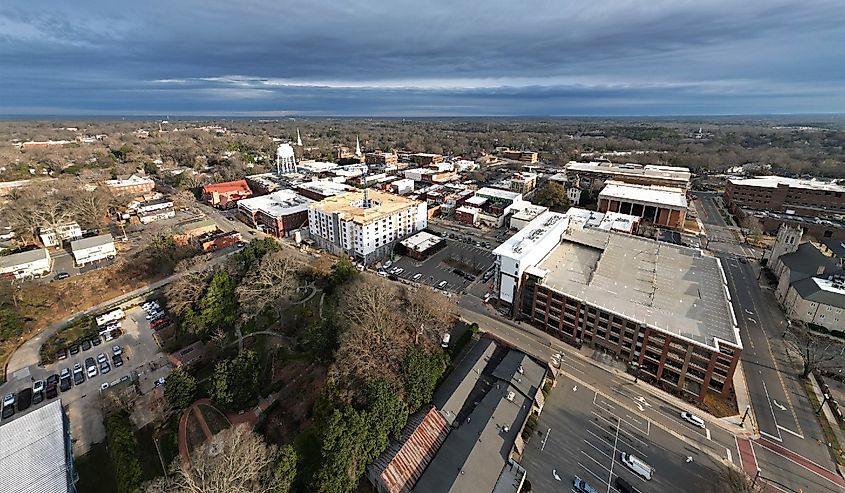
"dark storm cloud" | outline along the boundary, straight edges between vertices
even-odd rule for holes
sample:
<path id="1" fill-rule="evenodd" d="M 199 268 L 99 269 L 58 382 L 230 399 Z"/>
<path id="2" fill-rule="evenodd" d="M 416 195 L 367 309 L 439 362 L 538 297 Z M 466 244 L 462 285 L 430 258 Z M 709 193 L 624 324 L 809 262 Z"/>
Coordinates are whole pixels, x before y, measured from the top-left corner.
<path id="1" fill-rule="evenodd" d="M 323 0 L 273 2 L 253 0 L 231 2 L 188 0 L 137 2 L 33 2 L 13 1 L 0 5 L 0 113 L 119 114 L 266 114 L 427 115 L 752 113 L 845 111 L 843 47 L 845 43 L 845 10 L 839 0 L 799 2 L 679 1 L 503 2 L 454 1 L 433 5 L 418 1 L 338 2 Z"/>

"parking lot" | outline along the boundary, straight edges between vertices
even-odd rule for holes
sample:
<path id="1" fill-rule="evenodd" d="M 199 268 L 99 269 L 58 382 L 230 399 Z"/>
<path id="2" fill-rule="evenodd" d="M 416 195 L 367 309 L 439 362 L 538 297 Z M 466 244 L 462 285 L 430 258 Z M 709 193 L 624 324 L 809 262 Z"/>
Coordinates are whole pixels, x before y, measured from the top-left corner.
<path id="1" fill-rule="evenodd" d="M 404 270 L 395 276 L 410 281 L 421 283 L 451 292 L 465 292 L 472 283 L 477 282 L 479 278 L 493 267 L 494 257 L 490 250 L 471 244 L 447 238 L 447 246 L 424 261 L 420 261 L 407 257 L 402 257 L 392 263 L 391 269 L 396 267 Z M 456 269 L 463 272 L 465 277 L 455 272 Z M 447 282 L 445 286 L 439 287 L 443 281 Z M 417 274 L 421 274 L 418 279 L 413 279 Z"/>
<path id="2" fill-rule="evenodd" d="M 650 420 L 636 413 L 631 413 L 615 402 L 578 385 L 569 378 L 559 377 L 558 384 L 546 402 L 537 429 L 527 445 L 521 463 L 529 473 L 527 477 L 536 492 L 574 491 L 572 484 L 575 475 L 585 480 L 600 492 L 618 492 L 617 478 L 621 478 L 640 492 L 703 492 L 714 491 L 714 478 L 718 477 L 721 465 L 715 459 L 653 424 Z M 653 476 L 648 480 L 635 473 L 620 460 L 620 453 L 632 454 L 649 465 Z"/>
<path id="3" fill-rule="evenodd" d="M 3 395 L 30 387 L 38 380 L 46 380 L 50 375 L 59 374 L 66 368 L 72 375 L 75 364 L 80 364 L 86 374 L 82 383 L 73 383 L 71 389 L 57 394 L 68 414 L 76 455 L 85 453 L 92 444 L 101 442 L 106 438 L 100 402 L 101 387 L 107 382 L 110 386 L 119 384 L 128 377 L 131 383 L 136 384 L 140 392 L 147 392 L 154 387 L 156 379 L 169 373 L 166 358 L 154 340 L 144 313 L 139 307 L 126 310 L 126 317 L 121 322 L 122 334 L 116 338 L 79 352 L 55 363 L 42 367 L 34 365 L 15 372 L 10 381 L 2 386 Z M 108 358 L 110 369 L 106 374 L 101 374 L 98 363 L 96 375 L 88 379 L 85 362 L 88 357 L 95 360 L 101 352 Z M 45 400 L 17 413 L 1 422 L 10 421 L 33 411 L 52 399 Z M 116 368 L 112 357 L 114 345 L 121 345 L 123 365 Z"/>

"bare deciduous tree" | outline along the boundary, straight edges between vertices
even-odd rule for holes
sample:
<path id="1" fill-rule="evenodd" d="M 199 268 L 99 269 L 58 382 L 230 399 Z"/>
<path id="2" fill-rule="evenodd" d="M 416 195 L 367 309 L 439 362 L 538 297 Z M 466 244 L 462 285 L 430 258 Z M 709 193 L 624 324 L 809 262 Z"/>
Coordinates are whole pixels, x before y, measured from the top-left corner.
<path id="1" fill-rule="evenodd" d="M 456 306 L 451 300 L 427 288 L 414 289 L 406 288 L 404 293 L 405 301 L 404 306 L 405 320 L 409 330 L 416 332 L 419 337 L 414 338 L 419 343 L 431 347 L 439 343 L 444 331 L 454 324 L 457 313 Z"/>
<path id="2" fill-rule="evenodd" d="M 165 294 L 168 309 L 178 315 L 184 314 L 185 310 L 198 302 L 205 290 L 208 275 L 208 271 L 188 271 L 174 281 L 168 284 L 165 290 Z"/>
<path id="3" fill-rule="evenodd" d="M 304 266 L 301 262 L 292 258 L 285 252 L 274 252 L 264 256 L 257 267 L 248 271 L 242 280 L 237 292 L 242 311 L 250 317 L 254 317 L 268 307 L 272 306 L 278 315 L 283 305 L 295 292 L 299 284 L 299 275 Z"/>
<path id="4" fill-rule="evenodd" d="M 167 479 L 161 478 L 145 486 L 144 491 L 151 493 L 268 493 L 276 491 L 276 481 L 283 479 L 274 477 L 273 472 L 278 453 L 275 446 L 266 444 L 259 435 L 251 431 L 243 424 L 219 433 L 192 454 L 190 464 L 179 462 L 171 465 L 171 473 Z"/>
<path id="5" fill-rule="evenodd" d="M 801 354 L 803 361 L 802 376 L 806 377 L 816 369 L 822 370 L 842 367 L 845 362 L 845 344 L 834 340 L 814 335 L 804 327 L 798 326 L 787 330 L 784 335 L 784 341 L 795 350 Z"/>

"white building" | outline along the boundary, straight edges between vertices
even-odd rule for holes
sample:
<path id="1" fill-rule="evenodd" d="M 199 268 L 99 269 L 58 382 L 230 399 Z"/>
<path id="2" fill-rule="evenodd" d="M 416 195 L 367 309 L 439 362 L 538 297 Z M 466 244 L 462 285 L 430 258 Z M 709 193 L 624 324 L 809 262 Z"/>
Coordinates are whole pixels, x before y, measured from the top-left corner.
<path id="1" fill-rule="evenodd" d="M 116 251 L 113 238 L 111 234 L 102 235 L 76 240 L 71 243 L 71 250 L 77 266 L 81 266 L 110 257 L 116 256 Z"/>
<path id="2" fill-rule="evenodd" d="M 52 269 L 52 260 L 46 248 L 4 256 L 0 256 L 0 277 L 12 277 L 16 279 L 28 279 L 43 276 L 50 273 Z"/>
<path id="3" fill-rule="evenodd" d="M 509 187 L 511 191 L 517 192 L 521 194 L 526 194 L 531 191 L 536 187 L 537 179 L 537 174 L 529 172 L 517 172 L 510 179 Z"/>
<path id="4" fill-rule="evenodd" d="M 517 293 L 519 284 L 525 269 L 538 263 L 560 243 L 562 235 L 569 225 L 569 217 L 564 214 L 552 212 L 545 212 L 537 217 L 493 251 L 496 259 L 495 293 L 501 303 L 513 306 Z"/>
<path id="5" fill-rule="evenodd" d="M 406 178 L 404 178 L 392 182 L 390 185 L 392 191 L 399 195 L 404 195 L 412 193 L 414 190 L 414 180 Z"/>
<path id="6" fill-rule="evenodd" d="M 294 150 L 290 144 L 285 143 L 278 146 L 276 154 L 276 170 L 278 174 L 285 174 L 296 173 L 296 160 Z"/>
<path id="7" fill-rule="evenodd" d="M 313 174 L 323 173 L 331 171 L 339 166 L 335 163 L 318 161 L 308 160 L 302 160 L 297 164 L 297 168 L 300 173 Z"/>
<path id="8" fill-rule="evenodd" d="M 519 205 L 514 207 L 515 210 L 519 206 L 519 209 L 514 211 L 510 219 L 510 228 L 513 229 L 520 230 L 528 224 L 534 219 L 545 212 L 547 212 L 550 208 L 543 206 L 535 205 L 528 202 L 524 202 Z"/>
<path id="9" fill-rule="evenodd" d="M 39 233 L 42 242 L 45 247 L 60 247 L 64 242 L 82 238 L 82 231 L 77 222 L 67 222 L 56 226 L 56 228 L 42 228 Z"/>
<path id="10" fill-rule="evenodd" d="M 788 289 L 787 294 L 783 302 L 785 310 L 789 318 L 823 326 L 830 330 L 845 331 L 845 277 L 839 275 L 832 275 L 825 277 L 811 277 L 800 280 L 791 284 Z"/>
<path id="11" fill-rule="evenodd" d="M 426 203 L 379 191 L 368 190 L 368 198 L 369 204 L 365 204 L 364 192 L 350 192 L 330 197 L 309 206 L 308 219 L 310 236 L 320 247 L 336 255 L 344 255 L 368 264 L 389 254 L 397 242 L 427 227 L 427 208 Z"/>

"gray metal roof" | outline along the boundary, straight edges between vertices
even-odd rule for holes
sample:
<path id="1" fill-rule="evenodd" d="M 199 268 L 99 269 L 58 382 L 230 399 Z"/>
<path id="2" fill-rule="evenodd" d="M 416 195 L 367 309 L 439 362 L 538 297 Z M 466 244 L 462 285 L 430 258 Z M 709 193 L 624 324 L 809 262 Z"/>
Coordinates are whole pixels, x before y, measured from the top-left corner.
<path id="1" fill-rule="evenodd" d="M 37 249 L 4 256 L 0 256 L 0 269 L 7 268 L 29 263 L 48 258 L 50 253 L 45 249 Z"/>
<path id="2" fill-rule="evenodd" d="M 75 240 L 71 242 L 71 250 L 74 251 L 82 250 L 108 244 L 114 242 L 114 238 L 110 233 L 102 235 Z"/>
<path id="3" fill-rule="evenodd" d="M 795 252 L 783 255 L 779 257 L 780 262 L 790 270 L 790 283 L 816 275 L 833 273 L 841 270 L 839 266 L 835 260 L 825 255 L 810 242 L 801 243 Z M 819 268 L 823 269 L 819 273 Z"/>
<path id="4" fill-rule="evenodd" d="M 468 396 L 475 386 L 496 348 L 495 342 L 488 339 L 481 339 L 475 343 L 442 384 L 438 388 L 433 397 L 433 402 L 446 421 L 451 425 L 463 407 Z"/>
<path id="5" fill-rule="evenodd" d="M 491 389 L 477 405 L 467 419 L 451 432 L 445 442 L 412 491 L 419 493 L 489 493 L 493 490 L 503 468 L 509 457 L 516 438 L 532 407 L 532 401 L 510 385 L 500 384 Z M 506 399 L 509 391 L 513 392 L 513 402 Z"/>
<path id="6" fill-rule="evenodd" d="M 547 272 L 543 284 L 566 295 L 618 315 L 709 347 L 715 347 L 717 339 L 742 347 L 732 321 L 720 264 L 717 258 L 703 255 L 701 251 L 634 236 L 588 228 L 584 229 L 572 228 L 563 235 L 562 243 L 537 266 Z"/>
<path id="7" fill-rule="evenodd" d="M 821 241 L 826 247 L 832 251 L 833 255 L 839 258 L 845 258 L 845 243 L 839 240 L 829 239 L 825 239 Z"/>
<path id="8" fill-rule="evenodd" d="M 65 493 L 69 491 L 68 465 L 66 461 L 71 451 L 66 450 L 65 429 L 61 401 L 58 399 L 12 421 L 6 421 L 0 428 L 0 488 L 7 493 Z"/>

